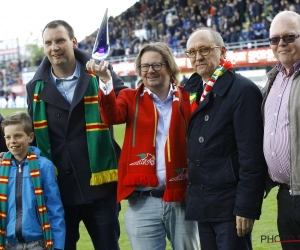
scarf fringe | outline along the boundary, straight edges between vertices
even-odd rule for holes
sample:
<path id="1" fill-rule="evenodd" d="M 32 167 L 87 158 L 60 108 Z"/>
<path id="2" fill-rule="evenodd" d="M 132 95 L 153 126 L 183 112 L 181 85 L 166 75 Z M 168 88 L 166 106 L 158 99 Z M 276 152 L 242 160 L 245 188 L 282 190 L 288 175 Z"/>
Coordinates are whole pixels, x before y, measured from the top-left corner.
<path id="1" fill-rule="evenodd" d="M 173 190 L 167 189 L 165 190 L 163 198 L 163 201 L 168 202 L 180 202 L 185 200 L 186 192 L 186 190 L 181 188 L 177 189 L 171 189 Z"/>
<path id="2" fill-rule="evenodd" d="M 155 187 L 159 185 L 158 179 L 156 175 L 156 173 L 152 174 L 148 174 L 146 175 L 143 173 L 131 173 L 126 175 L 123 181 L 123 185 L 126 186 L 136 186 L 140 185 L 144 186 Z"/>
<path id="3" fill-rule="evenodd" d="M 104 184 L 104 183 L 115 182 L 118 180 L 118 170 L 114 169 L 116 170 L 108 170 L 96 173 L 92 173 L 91 179 L 90 181 L 90 185 L 92 186 Z"/>

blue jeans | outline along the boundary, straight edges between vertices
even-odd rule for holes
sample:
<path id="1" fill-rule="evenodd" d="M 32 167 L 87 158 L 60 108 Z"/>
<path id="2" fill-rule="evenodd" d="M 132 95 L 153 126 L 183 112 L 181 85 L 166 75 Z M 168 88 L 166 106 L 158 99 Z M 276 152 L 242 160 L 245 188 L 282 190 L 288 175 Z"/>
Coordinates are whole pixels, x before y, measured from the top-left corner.
<path id="1" fill-rule="evenodd" d="M 165 202 L 160 198 L 154 198 L 150 196 L 143 196 L 134 198 L 129 196 L 127 209 L 125 213 L 125 225 L 127 234 L 129 238 L 132 250 L 166 250 L 166 236 L 169 240 L 173 250 L 199 250 L 200 242 L 199 244 L 199 239 L 197 222 L 191 221 L 185 221 L 185 207 L 184 202 Z"/>
<path id="2" fill-rule="evenodd" d="M 43 240 L 38 240 L 40 241 L 35 241 L 27 243 L 7 243 L 5 247 L 6 250 L 46 250 L 45 241 Z"/>
<path id="3" fill-rule="evenodd" d="M 76 243 L 79 239 L 79 224 L 82 220 L 90 236 L 95 250 L 119 250 L 118 240 L 120 235 L 120 228 L 118 218 L 120 207 L 120 205 L 116 203 L 116 196 L 112 197 L 96 200 L 92 203 L 79 205 L 69 206 L 64 206 L 65 212 L 66 231 L 65 250 L 76 250 Z"/>

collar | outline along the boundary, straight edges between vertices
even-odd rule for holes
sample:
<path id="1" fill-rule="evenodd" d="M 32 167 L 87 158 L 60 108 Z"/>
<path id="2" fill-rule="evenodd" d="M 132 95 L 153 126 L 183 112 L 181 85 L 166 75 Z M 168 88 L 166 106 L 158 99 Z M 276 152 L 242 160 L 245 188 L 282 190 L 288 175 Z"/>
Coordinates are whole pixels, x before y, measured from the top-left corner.
<path id="1" fill-rule="evenodd" d="M 227 71 L 218 79 L 213 87 L 212 92 L 220 96 L 223 96 L 234 79 L 236 75 L 233 69 L 231 69 Z M 203 85 L 202 85 L 204 82 L 202 78 L 198 73 L 194 73 L 190 78 L 185 85 L 183 89 L 184 92 L 196 92 L 201 93 Z"/>
<path id="2" fill-rule="evenodd" d="M 72 75 L 68 77 L 64 78 L 57 78 L 53 73 L 52 66 L 50 70 L 51 78 L 53 83 L 57 84 L 61 82 L 61 80 L 66 80 L 66 81 L 70 80 L 68 81 L 75 79 L 79 79 L 80 75 L 80 64 L 77 59 L 76 62 L 76 64 L 75 69 Z"/>
<path id="3" fill-rule="evenodd" d="M 33 83 L 37 81 L 37 80 L 42 80 L 51 82 L 51 75 L 48 73 L 50 73 L 49 68 L 51 68 L 51 64 L 48 58 L 46 57 L 45 56 L 42 62 L 39 66 L 36 73 L 30 83 Z M 78 59 L 79 64 L 83 65 L 87 64 L 85 63 L 91 59 L 90 54 L 89 54 L 83 50 L 76 48 L 74 48 L 74 52 L 76 60 L 77 61 Z M 85 70 L 81 68 L 81 72 Z"/>
<path id="4" fill-rule="evenodd" d="M 13 155 L 12 158 L 13 160 L 17 166 L 19 165 L 23 166 L 23 165 L 25 162 L 27 158 L 27 156 L 24 157 L 21 161 L 17 160 Z"/>
<path id="5" fill-rule="evenodd" d="M 291 66 L 289 70 L 289 75 L 286 76 L 290 76 L 294 74 L 300 67 L 300 58 L 296 63 Z M 278 63 L 276 65 L 277 70 L 285 75 L 286 75 L 284 66 L 283 66 L 281 62 L 278 61 Z"/>
<path id="6" fill-rule="evenodd" d="M 151 98 L 156 100 L 160 100 L 157 96 L 144 85 L 144 92 L 147 92 Z M 167 97 L 163 102 L 166 100 L 167 100 L 173 96 L 174 91 L 172 83 L 170 83 L 169 90 Z"/>

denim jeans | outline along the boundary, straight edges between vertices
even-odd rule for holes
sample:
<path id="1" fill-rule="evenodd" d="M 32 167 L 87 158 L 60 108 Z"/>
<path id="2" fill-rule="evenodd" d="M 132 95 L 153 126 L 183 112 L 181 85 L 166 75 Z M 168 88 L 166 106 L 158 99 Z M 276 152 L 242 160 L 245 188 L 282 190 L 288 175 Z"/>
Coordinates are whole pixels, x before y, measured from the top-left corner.
<path id="1" fill-rule="evenodd" d="M 35 241 L 27 243 L 7 243 L 5 249 L 8 250 L 46 250 L 45 244 L 44 240 L 38 240 L 40 241 Z"/>
<path id="2" fill-rule="evenodd" d="M 129 238 L 132 250 L 166 250 L 166 236 L 169 240 L 173 250 L 199 250 L 199 245 L 200 247 L 197 222 L 191 221 L 185 221 L 185 207 L 184 202 L 165 202 L 160 198 L 154 198 L 150 196 L 133 197 L 129 196 L 127 209 L 125 213 L 125 225 L 127 234 Z"/>

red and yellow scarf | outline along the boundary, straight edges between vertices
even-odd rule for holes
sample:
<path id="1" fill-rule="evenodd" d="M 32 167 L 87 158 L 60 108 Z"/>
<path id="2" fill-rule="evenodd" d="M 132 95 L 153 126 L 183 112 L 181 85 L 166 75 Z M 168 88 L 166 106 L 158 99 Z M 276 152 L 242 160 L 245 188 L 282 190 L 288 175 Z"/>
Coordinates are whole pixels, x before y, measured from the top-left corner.
<path id="1" fill-rule="evenodd" d="M 218 78 L 222 76 L 225 72 L 233 67 L 232 63 L 229 61 L 221 61 L 220 65 L 218 66 L 207 83 L 200 98 L 199 103 L 197 101 L 197 92 L 191 92 L 190 94 L 190 98 L 191 112 L 193 113 L 198 106 L 198 105 L 202 103 L 202 102 L 211 91 L 214 85 Z"/>

